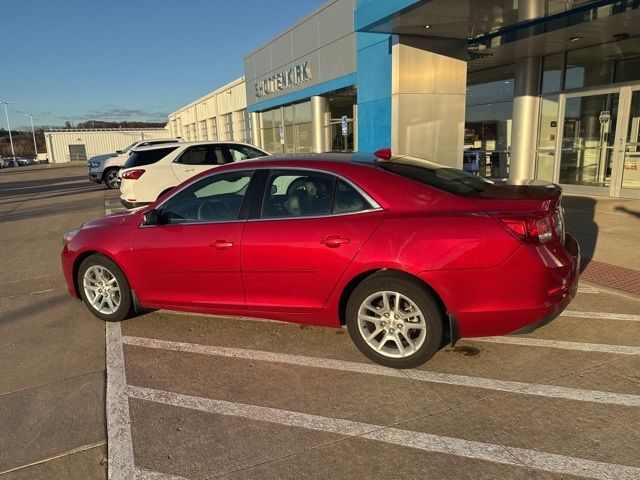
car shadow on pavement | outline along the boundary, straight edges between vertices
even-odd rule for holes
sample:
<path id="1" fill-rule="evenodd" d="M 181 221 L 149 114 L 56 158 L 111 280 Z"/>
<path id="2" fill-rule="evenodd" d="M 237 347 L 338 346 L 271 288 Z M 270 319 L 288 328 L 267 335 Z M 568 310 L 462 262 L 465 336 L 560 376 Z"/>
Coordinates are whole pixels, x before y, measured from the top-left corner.
<path id="1" fill-rule="evenodd" d="M 596 202 L 593 198 L 564 195 L 562 204 L 565 208 L 565 219 L 567 231 L 575 236 L 577 240 L 581 250 L 582 259 L 581 264 L 581 272 L 583 272 L 594 256 L 599 234 L 599 227 L 595 221 L 595 216 Z"/>
<path id="2" fill-rule="evenodd" d="M 632 210 L 624 206 L 618 206 L 614 208 L 616 209 L 614 210 L 619 211 L 628 214 L 635 217 L 640 218 L 640 211 L 638 211 Z"/>

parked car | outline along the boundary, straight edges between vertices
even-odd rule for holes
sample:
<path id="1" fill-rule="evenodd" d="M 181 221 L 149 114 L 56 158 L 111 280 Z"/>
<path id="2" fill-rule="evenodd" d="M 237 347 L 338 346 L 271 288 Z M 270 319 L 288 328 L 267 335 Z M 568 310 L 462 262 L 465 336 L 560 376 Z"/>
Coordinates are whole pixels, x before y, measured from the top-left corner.
<path id="1" fill-rule="evenodd" d="M 235 142 L 216 142 L 185 142 L 174 148 L 169 149 L 164 146 L 154 146 L 134 149 L 120 173 L 122 178 L 121 187 L 121 203 L 128 208 L 133 208 L 150 204 L 163 194 L 182 182 L 198 174 L 217 166 L 243 160 L 265 156 L 269 154 L 253 146 L 245 143 Z"/>
<path id="2" fill-rule="evenodd" d="M 112 189 L 120 188 L 120 179 L 117 172 L 122 168 L 133 149 L 146 146 L 171 143 L 171 144 L 181 142 L 182 139 L 177 138 L 175 139 L 159 139 L 138 141 L 130 145 L 123 150 L 119 150 L 112 154 L 108 154 L 91 157 L 88 161 L 89 176 L 89 180 L 96 183 L 104 183 L 107 188 Z"/>
<path id="3" fill-rule="evenodd" d="M 325 154 L 300 158 L 274 157 L 226 164 L 193 177 L 147 207 L 91 221 L 64 236 L 61 258 L 69 293 L 80 298 L 95 316 L 108 321 L 119 321 L 142 308 L 158 308 L 274 319 L 333 327 L 345 324 L 356 346 L 369 358 L 389 367 L 408 368 L 423 364 L 447 343 L 454 344 L 459 338 L 529 332 L 559 316 L 577 292 L 580 255 L 578 244 L 564 229 L 559 185 L 498 185 L 464 171 L 406 157 L 383 160 L 357 154 Z"/>
<path id="4" fill-rule="evenodd" d="M 7 157 L 3 158 L 3 168 L 11 168 L 20 166 L 20 164 L 18 161 L 18 157 Z"/>

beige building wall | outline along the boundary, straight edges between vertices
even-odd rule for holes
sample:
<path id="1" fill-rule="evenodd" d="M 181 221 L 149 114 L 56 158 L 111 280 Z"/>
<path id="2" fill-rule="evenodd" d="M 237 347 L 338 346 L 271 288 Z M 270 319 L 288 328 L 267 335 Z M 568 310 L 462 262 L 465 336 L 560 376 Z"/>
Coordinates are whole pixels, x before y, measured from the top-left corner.
<path id="1" fill-rule="evenodd" d="M 168 115 L 168 126 L 172 136 L 180 137 L 188 141 L 223 140 L 231 140 L 252 143 L 251 124 L 250 118 L 246 110 L 247 106 L 245 81 L 243 76 L 224 86 Z"/>
<path id="2" fill-rule="evenodd" d="M 76 130 L 70 129 L 44 131 L 48 161 L 54 163 L 62 163 L 72 161 L 82 161 L 97 155 L 109 154 L 125 148 L 137 141 L 148 139 L 163 139 L 172 137 L 169 128 L 142 129 L 104 129 L 86 130 L 80 129 Z M 84 155 L 78 154 L 82 151 L 86 152 Z"/>
<path id="3" fill-rule="evenodd" d="M 458 168 L 462 168 L 464 137 L 466 82 L 466 40 L 444 39 L 428 39 L 406 36 L 394 37 L 392 49 L 392 114 L 391 149 L 395 154 L 414 156 Z"/>

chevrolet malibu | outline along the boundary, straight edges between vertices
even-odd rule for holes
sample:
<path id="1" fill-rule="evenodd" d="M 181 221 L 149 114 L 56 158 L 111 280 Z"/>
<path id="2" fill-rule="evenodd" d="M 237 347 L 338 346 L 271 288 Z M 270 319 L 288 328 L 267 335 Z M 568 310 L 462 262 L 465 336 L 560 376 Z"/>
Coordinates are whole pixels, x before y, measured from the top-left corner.
<path id="1" fill-rule="evenodd" d="M 64 236 L 62 263 L 70 294 L 81 299 L 93 314 L 106 321 L 119 321 L 142 309 L 167 309 L 235 316 L 247 316 L 334 327 L 346 326 L 355 344 L 369 359 L 394 368 L 412 368 L 429 360 L 443 345 L 455 343 L 459 338 L 529 332 L 557 317 L 576 294 L 580 253 L 575 239 L 564 231 L 560 187 L 550 184 L 498 185 L 463 171 L 408 157 L 327 154 L 314 156 L 274 157 L 219 166 L 185 182 L 147 207 L 90 221 Z"/>

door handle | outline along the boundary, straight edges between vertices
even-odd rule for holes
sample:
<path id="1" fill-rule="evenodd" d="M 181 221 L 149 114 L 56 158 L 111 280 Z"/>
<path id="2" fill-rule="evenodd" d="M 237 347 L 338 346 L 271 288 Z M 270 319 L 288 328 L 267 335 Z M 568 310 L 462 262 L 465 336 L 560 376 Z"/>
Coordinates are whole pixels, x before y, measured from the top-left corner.
<path id="1" fill-rule="evenodd" d="M 216 240 L 215 242 L 210 244 L 210 247 L 212 247 L 218 250 L 224 250 L 233 246 L 233 243 L 225 240 Z"/>
<path id="2" fill-rule="evenodd" d="M 327 237 L 321 241 L 321 243 L 330 248 L 336 248 L 343 244 L 346 244 L 350 242 L 350 238 L 345 238 L 338 236 L 329 236 Z"/>
<path id="3" fill-rule="evenodd" d="M 192 168 L 190 169 L 184 169 L 182 170 L 186 173 L 192 172 L 195 170 Z"/>

